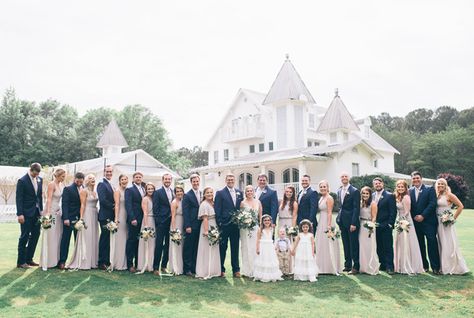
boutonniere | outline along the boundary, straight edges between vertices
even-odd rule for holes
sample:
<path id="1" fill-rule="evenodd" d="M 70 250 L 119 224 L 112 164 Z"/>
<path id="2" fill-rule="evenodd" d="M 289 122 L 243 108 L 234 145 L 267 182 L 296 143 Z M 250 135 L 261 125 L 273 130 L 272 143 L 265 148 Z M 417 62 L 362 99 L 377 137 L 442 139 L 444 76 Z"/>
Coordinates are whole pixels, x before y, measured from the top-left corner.
<path id="1" fill-rule="evenodd" d="M 236 196 L 240 196 L 240 192 L 236 192 Z"/>
<path id="2" fill-rule="evenodd" d="M 379 199 L 379 200 L 382 199 L 383 199 L 383 195 L 381 195 Z"/>
<path id="3" fill-rule="evenodd" d="M 351 193 L 347 192 L 346 191 L 345 196 L 349 196 L 350 194 Z"/>
<path id="4" fill-rule="evenodd" d="M 264 194 L 268 191 L 266 189 L 261 192 Z"/>

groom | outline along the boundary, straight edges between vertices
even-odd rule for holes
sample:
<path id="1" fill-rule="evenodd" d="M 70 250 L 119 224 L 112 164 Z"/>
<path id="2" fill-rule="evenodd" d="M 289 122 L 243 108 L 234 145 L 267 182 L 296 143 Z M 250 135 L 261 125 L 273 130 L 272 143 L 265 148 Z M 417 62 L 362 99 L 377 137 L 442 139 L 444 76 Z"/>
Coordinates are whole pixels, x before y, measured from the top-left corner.
<path id="1" fill-rule="evenodd" d="M 18 222 L 20 225 L 21 232 L 18 244 L 18 249 L 17 268 L 21 268 L 25 269 L 31 266 L 39 266 L 33 260 L 34 254 L 40 233 L 40 226 L 38 219 L 43 210 L 42 191 L 42 180 L 39 176 L 42 166 L 38 163 L 32 163 L 29 170 L 23 177 L 18 180 L 16 191 L 16 205 Z"/>
<path id="2" fill-rule="evenodd" d="M 427 272 L 430 264 L 434 274 L 439 275 L 440 273 L 440 260 L 438 248 L 437 231 L 438 222 L 436 214 L 437 201 L 434 187 L 428 187 L 422 184 L 422 176 L 420 172 L 415 171 L 411 173 L 412 181 L 412 186 L 409 191 L 411 202 L 411 215 L 414 221 L 414 224 L 421 252 L 424 270 Z M 428 247 L 429 264 L 426 255 L 425 236 Z"/>
<path id="3" fill-rule="evenodd" d="M 301 184 L 302 188 L 298 194 L 298 204 L 297 225 L 304 219 L 308 219 L 313 225 L 313 234 L 315 233 L 317 225 L 316 215 L 318 208 L 318 193 L 311 188 L 310 184 L 311 180 L 309 175 L 304 175 L 301 179 Z"/>
<path id="4" fill-rule="evenodd" d="M 241 277 L 239 263 L 239 249 L 240 231 L 237 225 L 231 222 L 233 213 L 240 208 L 240 204 L 243 199 L 243 195 L 241 191 L 234 188 L 235 180 L 235 176 L 232 174 L 227 174 L 225 179 L 226 183 L 226 187 L 216 192 L 214 209 L 216 214 L 216 219 L 221 235 L 220 247 L 221 269 L 221 277 L 225 277 L 225 269 L 224 264 L 227 250 L 228 242 L 230 239 L 231 255 L 231 263 L 234 277 L 239 278 Z"/>
<path id="5" fill-rule="evenodd" d="M 269 187 L 268 186 L 268 177 L 264 174 L 260 174 L 258 177 L 258 186 L 255 190 L 256 198 L 261 202 L 262 208 L 262 215 L 266 214 L 271 215 L 272 219 L 272 226 L 275 227 L 278 211 L 278 201 L 277 192 Z"/>
<path id="6" fill-rule="evenodd" d="M 110 165 L 105 166 L 103 181 L 98 184 L 97 189 L 98 196 L 100 207 L 98 218 L 100 224 L 101 232 L 99 242 L 99 257 L 98 262 L 99 268 L 105 270 L 110 264 L 110 231 L 106 229 L 107 222 L 115 220 L 115 212 L 114 191 L 111 183 L 113 171 L 113 167 Z"/>
<path id="7" fill-rule="evenodd" d="M 192 188 L 184 196 L 182 201 L 183 219 L 183 223 L 186 234 L 185 235 L 183 250 L 183 271 L 188 276 L 195 274 L 197 254 L 199 242 L 199 237 L 201 224 L 201 220 L 198 219 L 198 214 L 199 208 L 202 198 L 202 194 L 200 190 L 200 177 L 197 173 L 190 176 L 190 181 Z"/>
<path id="8" fill-rule="evenodd" d="M 337 192 L 337 196 L 340 203 L 340 209 L 336 220 L 340 228 L 344 251 L 344 256 L 345 260 L 344 267 L 344 271 L 356 274 L 359 272 L 359 238 L 358 240 L 360 225 L 359 217 L 360 215 L 360 191 L 349 183 L 349 173 L 343 172 L 340 177 L 342 185 Z"/>

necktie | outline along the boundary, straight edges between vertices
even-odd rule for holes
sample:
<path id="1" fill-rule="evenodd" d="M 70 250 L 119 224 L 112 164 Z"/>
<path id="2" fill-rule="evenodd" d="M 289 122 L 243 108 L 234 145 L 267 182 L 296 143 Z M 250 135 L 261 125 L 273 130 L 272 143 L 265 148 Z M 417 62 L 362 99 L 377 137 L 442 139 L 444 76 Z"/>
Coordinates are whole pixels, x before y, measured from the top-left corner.
<path id="1" fill-rule="evenodd" d="M 305 190 L 301 190 L 299 195 L 298 202 L 299 204 L 302 198 L 306 193 L 306 188 Z"/>
<path id="2" fill-rule="evenodd" d="M 172 196 L 171 189 L 169 188 L 165 188 L 166 190 L 167 196 L 170 203 L 172 202 Z"/>
<path id="3" fill-rule="evenodd" d="M 201 200 L 200 195 L 200 191 L 196 190 L 194 190 L 195 195 L 198 202 L 199 204 Z"/>
<path id="4" fill-rule="evenodd" d="M 415 195 L 416 201 L 418 201 L 419 193 L 419 188 L 415 188 Z"/>
<path id="5" fill-rule="evenodd" d="M 341 204 L 343 204 L 347 189 L 344 187 L 343 186 L 341 193 Z"/>
<path id="6" fill-rule="evenodd" d="M 144 197 L 145 193 L 143 187 L 140 186 L 142 185 L 137 185 L 137 186 L 142 197 Z"/>
<path id="7" fill-rule="evenodd" d="M 235 206 L 236 202 L 236 197 L 235 190 L 232 188 L 233 189 L 229 189 L 233 202 L 234 206 Z"/>
<path id="8" fill-rule="evenodd" d="M 36 177 L 31 179 L 33 180 L 33 181 L 34 191 L 35 189 L 35 194 L 37 194 L 38 190 L 38 186 L 37 179 Z"/>

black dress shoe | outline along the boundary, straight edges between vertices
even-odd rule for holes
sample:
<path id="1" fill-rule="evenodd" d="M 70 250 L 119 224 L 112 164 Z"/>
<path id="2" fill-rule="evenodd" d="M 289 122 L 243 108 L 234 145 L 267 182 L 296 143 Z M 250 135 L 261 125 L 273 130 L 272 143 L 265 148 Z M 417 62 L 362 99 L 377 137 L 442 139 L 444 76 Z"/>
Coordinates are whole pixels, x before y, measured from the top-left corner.
<path id="1" fill-rule="evenodd" d="M 39 264 L 34 262 L 35 261 L 32 261 L 25 263 L 30 266 L 39 266 Z"/>
<path id="2" fill-rule="evenodd" d="M 433 274 L 436 275 L 442 275 L 441 271 L 439 270 L 433 270 Z"/>
<path id="3" fill-rule="evenodd" d="M 389 269 L 385 272 L 389 275 L 394 275 L 395 274 L 393 270 L 391 269 Z"/>
<path id="4" fill-rule="evenodd" d="M 27 269 L 31 267 L 29 265 L 25 263 L 26 264 L 17 264 L 17 268 Z"/>
<path id="5" fill-rule="evenodd" d="M 344 267 L 343 272 L 349 272 L 353 269 L 347 267 Z"/>
<path id="6" fill-rule="evenodd" d="M 193 274 L 189 271 L 184 274 L 187 276 L 193 276 Z"/>
<path id="7" fill-rule="evenodd" d="M 107 270 L 107 266 L 105 264 L 101 264 L 100 266 L 99 264 L 99 269 L 102 270 Z"/>

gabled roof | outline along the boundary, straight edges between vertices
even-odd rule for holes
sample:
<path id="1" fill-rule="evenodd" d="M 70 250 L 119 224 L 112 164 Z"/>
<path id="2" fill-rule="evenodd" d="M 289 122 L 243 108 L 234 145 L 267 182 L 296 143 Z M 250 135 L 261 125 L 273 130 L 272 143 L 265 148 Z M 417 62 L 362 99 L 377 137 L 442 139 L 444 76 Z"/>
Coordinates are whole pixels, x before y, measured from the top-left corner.
<path id="1" fill-rule="evenodd" d="M 356 130 L 356 131 L 360 130 L 358 126 L 352 116 L 349 112 L 341 99 L 338 94 L 338 92 L 336 89 L 336 94 L 334 98 L 324 116 L 317 130 L 319 132 L 323 132 L 332 131 L 336 130 L 343 129 L 351 131 Z"/>
<path id="2" fill-rule="evenodd" d="M 96 147 L 101 148 L 108 146 L 128 147 L 128 145 L 115 119 L 114 120 L 113 118 L 104 131 L 104 132 L 96 146 Z"/>
<path id="3" fill-rule="evenodd" d="M 301 95 L 306 96 L 307 100 L 312 103 L 316 103 L 314 99 L 291 62 L 288 55 L 287 55 L 286 59 L 276 78 L 263 102 L 264 105 L 284 100 L 299 100 Z"/>

